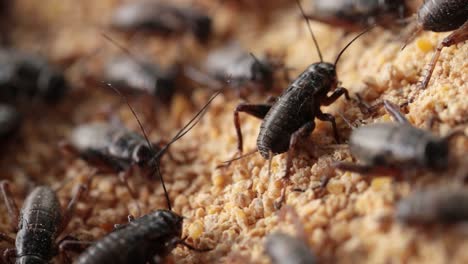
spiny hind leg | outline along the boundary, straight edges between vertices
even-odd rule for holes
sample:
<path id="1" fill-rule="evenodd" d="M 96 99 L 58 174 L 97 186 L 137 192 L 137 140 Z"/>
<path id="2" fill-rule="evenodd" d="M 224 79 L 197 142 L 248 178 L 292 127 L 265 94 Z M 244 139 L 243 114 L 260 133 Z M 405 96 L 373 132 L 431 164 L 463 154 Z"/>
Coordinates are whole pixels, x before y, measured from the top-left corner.
<path id="1" fill-rule="evenodd" d="M 428 64 L 426 72 L 423 76 L 422 81 L 418 85 L 418 89 L 423 89 L 427 88 L 429 82 L 438 60 L 441 52 L 444 47 L 449 47 L 458 43 L 468 40 L 468 20 L 461 27 L 454 31 L 448 36 L 441 41 L 438 45 L 436 50 L 429 64 Z"/>
<path id="2" fill-rule="evenodd" d="M 383 101 L 383 102 L 385 109 L 398 123 L 405 124 L 410 124 L 410 123 L 403 114 L 400 110 L 400 107 L 396 105 L 390 101 L 386 100 Z"/>
<path id="3" fill-rule="evenodd" d="M 275 208 L 280 209 L 285 199 L 286 188 L 290 183 L 290 170 L 292 166 L 292 159 L 294 155 L 297 144 L 300 138 L 303 138 L 310 134 L 315 128 L 315 122 L 311 121 L 305 124 L 291 135 L 289 146 L 289 151 L 288 149 L 287 156 L 286 169 L 285 174 L 282 179 L 283 185 L 281 192 L 280 198 L 275 202 Z"/>
<path id="4" fill-rule="evenodd" d="M 319 120 L 326 121 L 330 122 L 332 125 L 335 141 L 336 141 L 338 145 L 340 142 L 340 140 L 336 123 L 335 118 L 333 115 L 327 113 L 319 112 L 316 116 Z"/>
<path id="5" fill-rule="evenodd" d="M 240 112 L 243 112 L 258 118 L 263 119 L 266 115 L 272 106 L 272 104 L 271 103 L 265 104 L 252 104 L 240 103 L 236 108 L 234 112 L 234 124 L 235 126 L 238 139 L 238 145 L 237 149 L 239 154 L 242 155 L 243 151 L 243 139 L 242 135 L 241 130 L 239 115 Z"/>

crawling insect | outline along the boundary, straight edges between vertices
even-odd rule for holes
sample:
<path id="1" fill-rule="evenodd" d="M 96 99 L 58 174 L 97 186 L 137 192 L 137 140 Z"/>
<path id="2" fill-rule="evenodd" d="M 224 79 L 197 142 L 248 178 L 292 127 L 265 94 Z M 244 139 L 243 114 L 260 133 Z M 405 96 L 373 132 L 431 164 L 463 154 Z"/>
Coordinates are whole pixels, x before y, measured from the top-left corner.
<path id="1" fill-rule="evenodd" d="M 61 256 L 66 258 L 65 251 L 73 248 L 69 246 L 69 241 L 77 241 L 68 236 L 58 240 L 59 236 L 66 228 L 75 210 L 76 205 L 83 193 L 88 188 L 84 185 L 79 185 L 77 190 L 74 194 L 67 207 L 63 213 L 57 197 L 54 191 L 49 186 L 41 186 L 37 187 L 26 197 L 20 214 L 9 189 L 9 182 L 4 180 L 0 182 L 0 190 L 2 195 L 10 217 L 10 222 L 14 230 L 18 230 L 15 240 L 4 233 L 0 233 L 0 239 L 8 242 L 12 244 L 15 243 L 15 248 L 9 248 L 4 251 L 3 255 L 6 263 L 11 263 L 11 258 L 16 258 L 16 263 L 49 263 L 52 258 L 60 253 Z M 14 223 L 18 223 L 17 228 Z"/>
<path id="2" fill-rule="evenodd" d="M 124 183 L 132 197 L 136 199 L 137 195 L 129 186 L 127 179 L 133 172 L 136 167 L 144 169 L 149 169 L 149 161 L 152 159 L 153 149 L 160 149 L 156 144 L 152 144 L 150 149 L 147 144 L 145 137 L 135 132 L 126 129 L 126 128 L 105 123 L 100 123 L 97 122 L 80 125 L 74 129 L 70 137 L 70 141 L 63 144 L 65 150 L 79 156 L 102 171 L 118 172 L 120 180 Z"/>
<path id="3" fill-rule="evenodd" d="M 238 90 L 242 87 L 248 86 L 253 88 L 258 86 L 264 90 L 271 90 L 273 83 L 273 77 L 274 71 L 280 68 L 284 68 L 283 65 L 269 56 L 258 58 L 243 49 L 238 42 L 232 41 L 226 45 L 211 52 L 207 57 L 202 66 L 202 73 L 191 67 L 186 67 L 185 73 L 193 79 L 210 87 L 219 88 L 229 79 L 229 86 Z"/>
<path id="4" fill-rule="evenodd" d="M 197 118 L 202 115 L 211 102 L 219 93 L 219 92 L 208 101 L 208 102 L 176 135 L 170 142 L 164 145 L 162 141 L 154 144 L 150 142 L 144 130 L 142 135 L 136 132 L 130 131 L 123 127 L 118 127 L 105 123 L 92 123 L 81 125 L 74 129 L 70 137 L 70 141 L 62 143 L 62 147 L 68 152 L 75 154 L 102 171 L 109 171 L 118 173 L 119 179 L 124 183 L 132 198 L 136 199 L 137 195 L 132 189 L 128 182 L 128 177 L 133 174 L 133 170 L 138 167 L 145 172 L 150 172 L 154 166 L 155 158 L 155 153 L 161 153 L 156 156 L 160 159 L 164 153 L 166 153 L 170 145 L 179 139 L 184 135 L 198 122 Z M 125 97 L 115 87 L 109 86 L 115 91 L 124 99 L 137 119 L 141 129 L 143 127 L 137 116 Z"/>
<path id="5" fill-rule="evenodd" d="M 21 122 L 21 116 L 19 112 L 13 107 L 9 105 L 5 104 L 0 104 L 0 139 L 4 139 L 11 135 L 15 133 L 19 127 Z"/>
<path id="6" fill-rule="evenodd" d="M 447 224 L 468 221 L 468 193 L 466 189 L 460 188 L 448 188 L 431 189 L 422 191 L 417 191 L 399 202 L 396 209 L 396 215 L 397 219 L 405 223 L 412 224 L 427 224 L 436 223 Z"/>
<path id="7" fill-rule="evenodd" d="M 168 69 L 162 69 L 157 63 L 146 61 L 142 61 L 136 62 L 133 58 L 126 56 L 119 57 L 115 57 L 106 64 L 104 70 L 104 78 L 109 83 L 117 87 L 120 87 L 128 91 L 139 92 L 144 92 L 152 95 L 160 101 L 166 103 L 170 101 L 176 88 L 176 80 L 179 75 L 179 68 L 176 64 Z"/>
<path id="8" fill-rule="evenodd" d="M 182 230 L 183 217 L 172 211 L 169 196 L 164 183 L 163 177 L 159 169 L 159 165 L 160 159 L 171 143 L 178 139 L 188 132 L 200 119 L 195 119 L 205 112 L 206 108 L 210 103 L 219 93 L 218 91 L 183 129 L 179 131 L 173 139 L 156 153 L 151 160 L 153 165 L 153 169 L 151 173 L 155 173 L 159 176 L 166 198 L 168 210 L 160 209 L 145 215 L 138 218 L 129 217 L 129 223 L 125 225 L 119 225 L 116 230 L 104 237 L 91 246 L 82 254 L 78 258 L 77 263 L 81 264 L 94 263 L 114 263 L 118 264 L 133 263 L 162 263 L 164 257 L 168 255 L 178 244 L 182 244 L 192 250 L 199 251 L 206 251 L 211 249 L 197 249 L 185 242 L 185 238 L 181 238 Z"/>
<path id="9" fill-rule="evenodd" d="M 84 253 L 80 255 L 76 263 L 82 264 L 91 263 L 113 263 L 117 264 L 134 263 L 162 263 L 164 257 L 168 255 L 178 244 L 182 244 L 193 250 L 200 251 L 206 251 L 210 249 L 197 249 L 186 243 L 185 239 L 181 238 L 182 232 L 183 217 L 170 210 L 166 210 L 160 209 L 135 219 L 131 218 L 128 224 L 117 227 L 117 229 L 101 239 L 87 249 Z"/>
<path id="10" fill-rule="evenodd" d="M 23 98 L 38 98 L 48 102 L 55 102 L 63 97 L 68 89 L 67 82 L 62 72 L 51 65 L 42 57 L 12 49 L 0 49 L 0 100 L 14 101 Z"/>
<path id="11" fill-rule="evenodd" d="M 409 37 L 402 49 L 419 34 L 422 30 L 437 32 L 445 32 L 454 30 L 450 35 L 445 38 L 439 43 L 431 60 L 427 67 L 426 73 L 422 77 L 422 81 L 418 84 L 419 88 L 423 89 L 427 88 L 429 82 L 441 52 L 444 47 L 449 47 L 458 43 L 465 42 L 468 38 L 468 6 L 466 0 L 433 0 L 429 1 L 425 1 L 418 10 L 416 23 L 412 30 L 412 36 Z"/>
<path id="12" fill-rule="evenodd" d="M 207 41 L 211 35 L 212 31 L 212 19 L 201 10 L 190 7 L 182 7 L 171 4 L 169 2 L 153 1 L 141 1 L 124 5 L 118 8 L 113 15 L 111 23 L 112 27 L 118 30 L 128 32 L 136 32 L 136 31 L 153 33 L 163 35 L 176 35 L 185 32 L 190 31 L 199 41 L 203 43 Z"/>
<path id="13" fill-rule="evenodd" d="M 359 37 L 371 29 L 370 28 L 359 34 L 344 47 L 338 55 L 334 64 L 324 62 L 316 40 L 310 27 L 309 21 L 307 21 L 310 31 L 320 58 L 320 62 L 312 64 L 292 82 L 279 98 L 275 102 L 266 104 L 249 104 L 243 103 L 237 106 L 234 112 L 234 122 L 238 139 L 238 153 L 242 154 L 243 148 L 242 134 L 240 129 L 239 112 L 245 112 L 258 118 L 263 119 L 257 139 L 257 148 L 263 158 L 271 160 L 273 156 L 288 151 L 286 169 L 283 179 L 284 185 L 279 200 L 276 204 L 277 208 L 284 201 L 285 193 L 285 187 L 289 182 L 289 177 L 293 154 L 299 139 L 307 136 L 314 130 L 315 126 L 314 118 L 317 118 L 321 120 L 330 122 L 333 128 L 335 141 L 339 142 L 339 137 L 334 116 L 330 114 L 324 113 L 320 110 L 320 106 L 326 106 L 331 104 L 338 99 L 341 95 L 345 95 L 346 100 L 350 100 L 348 92 L 345 88 L 341 87 L 337 88 L 337 83 L 336 65 L 344 51 Z M 297 1 L 302 13 L 304 13 L 301 5 Z M 332 91 L 333 92 L 329 97 L 328 93 Z"/>
<path id="14" fill-rule="evenodd" d="M 350 139 L 349 144 L 350 150 L 352 155 L 363 162 L 363 164 L 358 164 L 346 162 L 339 162 L 332 165 L 339 169 L 356 172 L 364 174 L 385 173 L 397 174 L 406 169 L 419 168 L 423 168 L 435 170 L 444 170 L 448 168 L 449 164 L 449 143 L 451 139 L 458 135 L 463 134 L 461 130 L 454 130 L 446 136 L 441 138 L 434 135 L 431 132 L 414 127 L 409 122 L 399 110 L 397 106 L 388 101 L 384 100 L 385 108 L 399 123 L 379 123 L 363 126 L 353 130 Z"/>
<path id="15" fill-rule="evenodd" d="M 306 18 L 335 26 L 342 27 L 348 30 L 355 31 L 376 24 L 386 27 L 391 27 L 396 24 L 396 20 L 404 18 L 409 12 L 404 0 L 394 0 L 390 1 L 374 0 L 341 0 L 336 1 L 316 0 L 310 2 L 312 3 L 314 14 L 308 14 Z"/>

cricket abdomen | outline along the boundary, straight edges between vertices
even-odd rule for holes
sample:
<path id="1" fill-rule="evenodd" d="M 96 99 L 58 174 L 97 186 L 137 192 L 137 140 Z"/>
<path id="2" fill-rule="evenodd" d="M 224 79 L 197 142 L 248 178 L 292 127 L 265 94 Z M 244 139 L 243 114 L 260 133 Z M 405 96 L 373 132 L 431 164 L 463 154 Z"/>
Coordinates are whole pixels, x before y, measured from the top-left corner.
<path id="1" fill-rule="evenodd" d="M 288 151 L 291 137 L 293 133 L 299 129 L 306 123 L 310 121 L 314 121 L 314 98 L 307 95 L 305 91 L 299 87 L 285 94 L 272 107 L 263 120 L 257 140 L 257 147 L 259 152 L 265 159 L 269 158 L 270 152 L 274 155 Z"/>

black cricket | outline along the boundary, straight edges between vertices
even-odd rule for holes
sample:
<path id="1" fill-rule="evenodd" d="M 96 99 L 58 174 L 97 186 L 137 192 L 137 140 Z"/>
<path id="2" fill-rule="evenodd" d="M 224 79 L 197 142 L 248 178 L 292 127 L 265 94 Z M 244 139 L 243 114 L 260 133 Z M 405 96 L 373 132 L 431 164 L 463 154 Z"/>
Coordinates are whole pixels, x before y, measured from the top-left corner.
<path id="1" fill-rule="evenodd" d="M 19 214 L 18 208 L 13 199 L 9 187 L 9 182 L 4 180 L 0 182 L 0 190 L 7 208 L 13 230 L 17 230 L 16 240 L 4 233 L 0 233 L 0 239 L 15 245 L 15 247 L 6 249 L 3 253 L 4 261 L 9 264 L 13 258 L 16 259 L 16 263 L 49 263 L 52 258 L 59 254 L 66 259 L 65 251 L 73 249 L 70 242 L 77 241 L 68 235 L 58 241 L 59 236 L 66 228 L 74 212 L 77 203 L 87 188 L 85 185 L 79 185 L 68 205 L 63 212 L 55 192 L 49 186 L 42 186 L 36 187 L 27 197 Z"/>
<path id="2" fill-rule="evenodd" d="M 131 93 L 145 93 L 154 96 L 159 102 L 164 103 L 170 102 L 176 89 L 176 81 L 180 74 L 180 70 L 178 65 L 174 65 L 166 69 L 164 69 L 155 62 L 145 61 L 140 60 L 137 62 L 134 58 L 127 56 L 121 56 L 119 57 L 115 57 L 106 63 L 104 70 L 104 79 L 113 85 Z"/>
<path id="3" fill-rule="evenodd" d="M 444 137 L 439 137 L 434 135 L 429 131 L 417 128 L 411 125 L 404 115 L 400 112 L 399 107 L 388 101 L 384 100 L 384 105 L 387 112 L 397 120 L 397 123 L 393 122 L 377 123 L 359 127 L 353 130 L 349 142 L 349 147 L 352 155 L 364 164 L 358 164 L 347 162 L 339 162 L 334 164 L 335 167 L 342 170 L 351 171 L 364 174 L 387 173 L 398 175 L 404 170 L 413 169 L 428 169 L 442 171 L 449 167 L 449 141 L 456 136 L 463 134 L 462 130 L 454 130 Z"/>
<path id="4" fill-rule="evenodd" d="M 370 30 L 370 28 L 360 33 L 341 50 L 333 64 L 324 62 L 316 40 L 310 27 L 309 21 L 306 20 L 320 58 L 320 62 L 311 64 L 303 73 L 301 73 L 275 101 L 264 104 L 252 104 L 242 103 L 237 106 L 234 112 L 234 122 L 238 138 L 238 151 L 242 156 L 243 144 L 239 118 L 239 112 L 244 112 L 254 116 L 263 120 L 257 140 L 257 148 L 259 153 L 266 159 L 271 160 L 273 156 L 281 153 L 288 152 L 285 175 L 282 179 L 284 184 L 279 201 L 276 202 L 276 208 L 280 207 L 285 197 L 285 188 L 289 183 L 289 177 L 293 154 L 299 139 L 308 136 L 315 128 L 315 118 L 332 123 L 335 141 L 339 142 L 339 137 L 334 116 L 328 113 L 324 113 L 320 110 L 320 106 L 328 106 L 337 100 L 343 94 L 348 101 L 350 98 L 347 89 L 341 87 L 337 88 L 338 80 L 337 82 L 336 65 L 344 51 L 359 37 Z M 304 12 L 299 2 L 297 2 L 303 14 Z M 333 94 L 328 95 L 329 91 Z"/>
<path id="5" fill-rule="evenodd" d="M 402 19 L 407 16 L 408 8 L 405 3 L 405 0 L 394 0 L 390 1 L 374 0 L 340 0 L 336 1 L 320 0 L 312 0 L 311 3 L 314 11 L 313 14 L 307 14 L 307 18 L 313 20 L 335 26 L 344 28 L 347 30 L 353 31 L 360 30 L 375 24 L 385 27 L 392 27 L 397 24 L 397 20 Z"/>
<path id="6" fill-rule="evenodd" d="M 19 100 L 39 99 L 48 102 L 55 102 L 62 98 L 69 88 L 66 80 L 62 71 L 52 65 L 44 58 L 40 56 L 13 49 L 1 48 L 0 51 L 0 101 L 15 102 Z"/>
<path id="7" fill-rule="evenodd" d="M 209 53 L 207 57 L 201 66 L 201 70 L 186 66 L 185 72 L 191 79 L 214 89 L 219 89 L 224 86 L 226 82 L 241 95 L 241 89 L 246 88 L 250 90 L 261 90 L 268 91 L 272 89 L 274 71 L 284 67 L 280 61 L 268 55 L 257 58 L 256 56 L 242 48 L 237 41 L 232 41 L 227 44 Z"/>
<path id="8" fill-rule="evenodd" d="M 190 32 L 202 43 L 207 42 L 211 35 L 212 31 L 212 19 L 201 10 L 193 7 L 183 7 L 172 4 L 168 2 L 156 1 L 138 1 L 140 2 L 128 3 L 118 8 L 114 13 L 112 17 L 111 26 L 119 31 L 128 32 L 140 32 L 149 33 L 166 36 L 173 35 L 178 35 L 186 32 Z"/>
<path id="9" fill-rule="evenodd" d="M 439 187 L 426 190 L 417 191 L 402 200 L 397 204 L 396 211 L 396 218 L 400 221 L 407 224 L 414 224 L 418 225 L 423 224 L 451 224 L 468 221 L 468 194 L 467 190 L 463 188 L 445 187 Z"/>

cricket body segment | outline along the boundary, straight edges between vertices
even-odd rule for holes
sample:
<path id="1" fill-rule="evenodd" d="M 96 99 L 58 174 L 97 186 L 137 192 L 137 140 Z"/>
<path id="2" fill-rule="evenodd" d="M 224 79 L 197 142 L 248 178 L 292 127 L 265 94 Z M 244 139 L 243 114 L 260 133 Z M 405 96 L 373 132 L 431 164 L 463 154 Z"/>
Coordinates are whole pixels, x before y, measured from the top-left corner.
<path id="1" fill-rule="evenodd" d="M 212 76 L 219 81 L 222 82 L 229 80 L 229 85 L 235 88 L 240 87 L 250 82 L 254 82 L 262 85 L 265 90 L 269 90 L 272 87 L 274 66 L 272 64 L 267 58 L 256 58 L 243 49 L 238 42 L 232 42 L 227 45 L 214 51 L 209 54 L 204 64 L 204 67 L 210 76 Z"/>
<path id="2" fill-rule="evenodd" d="M 0 99 L 4 100 L 13 101 L 24 98 L 38 98 L 51 103 L 55 102 L 62 98 L 68 89 L 68 85 L 63 73 L 48 63 L 46 59 L 42 57 L 12 49 L 0 49 Z"/>
<path id="3" fill-rule="evenodd" d="M 129 32 L 142 31 L 165 35 L 176 34 L 191 31 L 196 38 L 201 42 L 206 42 L 212 34 L 212 22 L 211 18 L 198 9 L 185 7 L 179 7 L 172 4 L 159 1 L 139 1 L 141 2 L 130 3 L 122 6 L 116 10 L 112 18 L 111 25 L 118 30 Z"/>
<path id="4" fill-rule="evenodd" d="M 13 198 L 10 190 L 8 181 L 4 180 L 0 182 L 0 192 L 8 212 L 12 229 L 17 230 L 16 239 L 10 237 L 5 232 L 0 232 L 0 242 L 4 241 L 16 246 L 4 249 L 0 252 L 6 263 L 29 264 L 43 264 L 50 263 L 53 257 L 59 254 L 63 257 L 67 257 L 63 253 L 67 250 L 72 249 L 65 244 L 77 241 L 70 237 L 63 238 L 57 243 L 57 239 L 68 224 L 74 212 L 77 202 L 80 198 L 87 187 L 81 184 L 68 204 L 67 209 L 62 212 L 61 206 L 54 190 L 46 186 L 40 186 L 35 188 L 27 197 L 20 212 Z"/>
<path id="5" fill-rule="evenodd" d="M 27 197 L 22 208 L 18 228 L 19 230 L 16 237 L 16 254 L 17 256 L 16 263 L 49 263 L 53 256 L 55 241 L 57 237 L 59 227 L 62 221 L 61 210 L 60 204 L 54 191 L 50 187 L 42 186 L 34 189 Z"/>
<path id="6" fill-rule="evenodd" d="M 88 248 L 78 259 L 76 263 L 81 264 L 107 263 L 112 264 L 149 263 L 162 263 L 164 257 L 168 255 L 177 245 L 181 240 L 183 218 L 169 210 L 156 210 L 156 211 L 133 220 L 104 237 Z"/>
<path id="7" fill-rule="evenodd" d="M 424 30 L 429 30 L 435 32 L 443 32 L 455 30 L 459 28 L 467 21 L 468 17 L 468 3 L 464 0 L 426 0 L 421 6 L 418 12 L 418 22 Z"/>
<path id="8" fill-rule="evenodd" d="M 122 87 L 125 91 L 136 92 L 145 92 L 156 97 L 156 98 L 162 102 L 169 102 L 176 88 L 176 80 L 178 73 L 177 67 L 172 67 L 167 70 L 163 70 L 158 64 L 147 61 L 135 61 L 134 59 L 127 56 L 123 56 L 121 57 L 115 57 L 107 63 L 104 69 L 104 77 L 106 81 L 117 87 Z"/>
<path id="9" fill-rule="evenodd" d="M 339 162 L 334 165 L 336 168 L 348 171 L 352 171 L 364 174 L 385 173 L 399 175 L 404 171 L 410 169 L 428 169 L 441 171 L 449 168 L 449 157 L 450 159 L 449 146 L 450 141 L 453 137 L 464 135 L 463 131 L 459 129 L 455 129 L 443 137 L 438 137 L 428 131 L 412 126 L 405 116 L 400 112 L 399 107 L 389 101 L 384 100 L 383 103 L 387 112 L 394 117 L 397 122 L 393 123 L 377 123 L 359 127 L 353 130 L 350 139 L 349 143 L 351 154 L 363 163 L 359 164 L 344 162 Z"/>
<path id="10" fill-rule="evenodd" d="M 458 188 L 449 188 L 446 187 L 438 189 L 431 189 L 423 191 L 418 191 L 405 198 L 398 203 L 396 210 L 396 218 L 400 221 L 409 224 L 431 224 L 435 223 L 448 224 L 460 222 L 464 221 L 468 221 L 468 193 L 466 189 Z"/>
<path id="11" fill-rule="evenodd" d="M 320 103 L 322 98 L 326 97 L 328 92 L 335 89 L 337 84 L 337 78 L 334 64 L 320 62 L 311 65 L 292 82 L 288 88 L 278 99 L 276 103 L 272 105 L 270 109 L 264 118 L 260 128 L 260 132 L 257 139 L 257 147 L 261 155 L 267 160 L 270 156 L 270 152 L 274 155 L 288 151 L 291 137 L 293 133 L 301 128 L 305 123 L 312 122 L 320 111 Z"/>
<path id="12" fill-rule="evenodd" d="M 366 164 L 377 166 L 400 168 L 429 168 L 442 170 L 448 167 L 448 162 L 449 146 L 447 141 L 440 139 L 429 132 L 409 125 L 404 125 L 396 123 L 378 123 L 360 127 L 352 132 L 349 143 L 351 153 L 359 160 Z"/>
<path id="13" fill-rule="evenodd" d="M 129 169 L 133 163 L 141 167 L 150 167 L 149 161 L 152 156 L 152 151 L 143 136 L 135 132 L 130 131 L 122 127 L 117 127 L 104 123 L 91 123 L 78 126 L 72 133 L 70 141 L 72 147 L 78 151 L 82 158 L 95 165 L 103 165 L 109 169 L 119 172 Z"/>
<path id="14" fill-rule="evenodd" d="M 313 14 L 307 15 L 307 18 L 332 25 L 345 28 L 351 30 L 357 30 L 376 24 L 386 27 L 390 27 L 396 25 L 397 19 L 402 19 L 407 15 L 408 11 L 404 0 L 349 0 L 327 1 L 321 1 L 313 0 L 311 4 L 314 10 Z"/>

